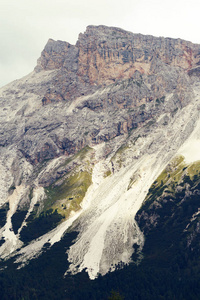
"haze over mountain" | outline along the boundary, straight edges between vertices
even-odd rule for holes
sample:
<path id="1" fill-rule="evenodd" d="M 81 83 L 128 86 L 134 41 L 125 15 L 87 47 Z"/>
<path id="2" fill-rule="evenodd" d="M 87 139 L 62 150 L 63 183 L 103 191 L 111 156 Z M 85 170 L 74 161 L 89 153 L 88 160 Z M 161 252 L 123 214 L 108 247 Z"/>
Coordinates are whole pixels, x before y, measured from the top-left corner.
<path id="1" fill-rule="evenodd" d="M 97 26 L 88 26 L 85 33 L 79 35 L 78 42 L 74 46 L 66 42 L 49 39 L 33 72 L 19 80 L 13 82 L 0 89 L 0 116 L 1 186 L 0 193 L 1 215 L 0 226 L 2 274 L 6 265 L 13 261 L 15 266 L 26 269 L 28 264 L 53 251 L 59 245 L 65 253 L 68 266 L 59 276 L 71 276 L 83 271 L 87 272 L 90 279 L 96 279 L 99 274 L 104 275 L 126 265 L 141 265 L 145 258 L 163 260 L 166 254 L 170 261 L 176 258 L 175 252 L 184 249 L 191 264 L 199 259 L 199 215 L 200 151 L 199 117 L 200 103 L 200 45 L 179 39 L 163 38 L 131 33 L 115 27 Z M 65 245 L 63 241 L 74 232 L 78 233 L 74 241 Z M 156 244 L 162 232 L 164 245 Z M 151 244 L 152 235 L 156 242 Z M 96 294 L 92 299 L 99 299 Z"/>

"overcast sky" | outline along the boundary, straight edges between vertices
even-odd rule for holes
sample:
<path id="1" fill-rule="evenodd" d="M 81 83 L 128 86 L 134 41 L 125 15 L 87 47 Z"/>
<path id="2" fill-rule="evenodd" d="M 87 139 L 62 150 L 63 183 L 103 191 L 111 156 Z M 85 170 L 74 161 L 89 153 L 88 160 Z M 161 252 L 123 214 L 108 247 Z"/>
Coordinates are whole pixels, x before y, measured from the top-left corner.
<path id="1" fill-rule="evenodd" d="M 119 27 L 132 32 L 152 35 L 185 39 L 200 44 L 200 23 L 199 19 L 200 7 L 200 0 L 135 0 L 0 0 L 0 36 L 1 40 L 0 49 L 0 87 L 31 72 L 34 68 L 42 50 L 49 38 L 66 41 L 75 45 L 79 33 L 85 31 L 87 25 L 103 25 Z"/>

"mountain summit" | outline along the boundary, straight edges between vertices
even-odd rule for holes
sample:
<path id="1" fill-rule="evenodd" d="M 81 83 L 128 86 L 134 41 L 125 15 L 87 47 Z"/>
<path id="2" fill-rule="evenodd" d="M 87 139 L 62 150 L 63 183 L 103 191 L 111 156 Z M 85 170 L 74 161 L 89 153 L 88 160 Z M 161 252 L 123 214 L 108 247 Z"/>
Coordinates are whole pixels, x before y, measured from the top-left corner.
<path id="1" fill-rule="evenodd" d="M 66 260 L 70 265 L 61 275 L 76 274 L 84 269 L 92 280 L 131 263 L 141 264 L 146 245 L 154 249 L 147 238 L 159 228 L 170 231 L 170 220 L 181 222 L 180 232 L 169 240 L 166 249 L 173 249 L 175 242 L 186 243 L 185 251 L 190 255 L 199 233 L 199 203 L 191 204 L 195 195 L 199 195 L 200 168 L 199 164 L 200 126 L 199 112 L 200 108 L 200 45 L 178 39 L 148 36 L 128 32 L 118 28 L 102 26 L 88 26 L 85 33 L 79 35 L 76 45 L 72 45 L 66 42 L 49 39 L 33 72 L 21 79 L 15 81 L 0 89 L 0 149 L 1 153 L 0 226 L 0 254 L 3 264 L 12 260 L 20 269 L 47 252 L 58 242 L 63 247 L 63 239 L 72 232 L 76 232 L 77 236 L 66 252 Z M 177 214 L 184 205 L 189 205 L 190 209 L 181 221 L 181 212 Z"/>

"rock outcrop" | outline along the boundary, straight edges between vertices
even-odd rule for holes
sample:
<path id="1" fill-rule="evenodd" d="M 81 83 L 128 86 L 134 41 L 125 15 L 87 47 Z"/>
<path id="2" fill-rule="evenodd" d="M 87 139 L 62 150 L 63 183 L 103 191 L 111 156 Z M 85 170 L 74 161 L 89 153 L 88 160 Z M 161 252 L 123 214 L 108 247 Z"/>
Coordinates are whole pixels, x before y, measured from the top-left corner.
<path id="1" fill-rule="evenodd" d="M 49 40 L 43 51 L 38 63 L 36 70 L 44 69 L 45 70 L 50 70 L 62 68 L 69 72 L 73 72 L 77 74 L 80 81 L 92 85 L 101 85 L 110 84 L 120 79 L 124 79 L 131 78 L 136 70 L 143 74 L 150 75 L 155 73 L 159 67 L 158 64 L 166 64 L 175 67 L 179 67 L 187 72 L 198 66 L 200 62 L 200 53 L 199 46 L 179 39 L 163 38 L 158 38 L 151 36 L 146 36 L 125 31 L 121 29 L 103 26 L 88 26 L 85 33 L 79 35 L 79 38 L 75 46 L 69 44 L 65 42 Z"/>

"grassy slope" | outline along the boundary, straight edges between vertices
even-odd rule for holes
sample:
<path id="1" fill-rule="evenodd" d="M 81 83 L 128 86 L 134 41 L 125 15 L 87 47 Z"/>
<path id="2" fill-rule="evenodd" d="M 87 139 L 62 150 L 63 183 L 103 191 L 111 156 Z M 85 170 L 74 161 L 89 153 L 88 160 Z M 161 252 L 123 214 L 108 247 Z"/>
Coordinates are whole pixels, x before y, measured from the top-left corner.
<path id="1" fill-rule="evenodd" d="M 42 211 L 39 203 L 35 206 L 33 211 L 27 220 L 27 226 L 22 229 L 20 236 L 21 236 L 21 240 L 27 243 L 36 238 L 44 234 L 50 230 L 54 228 L 63 220 L 69 217 L 72 211 L 76 212 L 81 208 L 80 205 L 83 199 L 88 188 L 92 182 L 92 168 L 89 163 L 87 156 L 91 149 L 87 146 L 80 151 L 71 158 L 67 160 L 66 165 L 71 162 L 74 161 L 83 163 L 82 170 L 79 165 L 70 172 L 64 175 L 52 184 L 45 188 L 46 197 L 45 198 L 42 205 Z M 16 231 L 22 222 L 21 217 L 22 214 L 16 213 L 13 217 L 16 229 Z"/>

